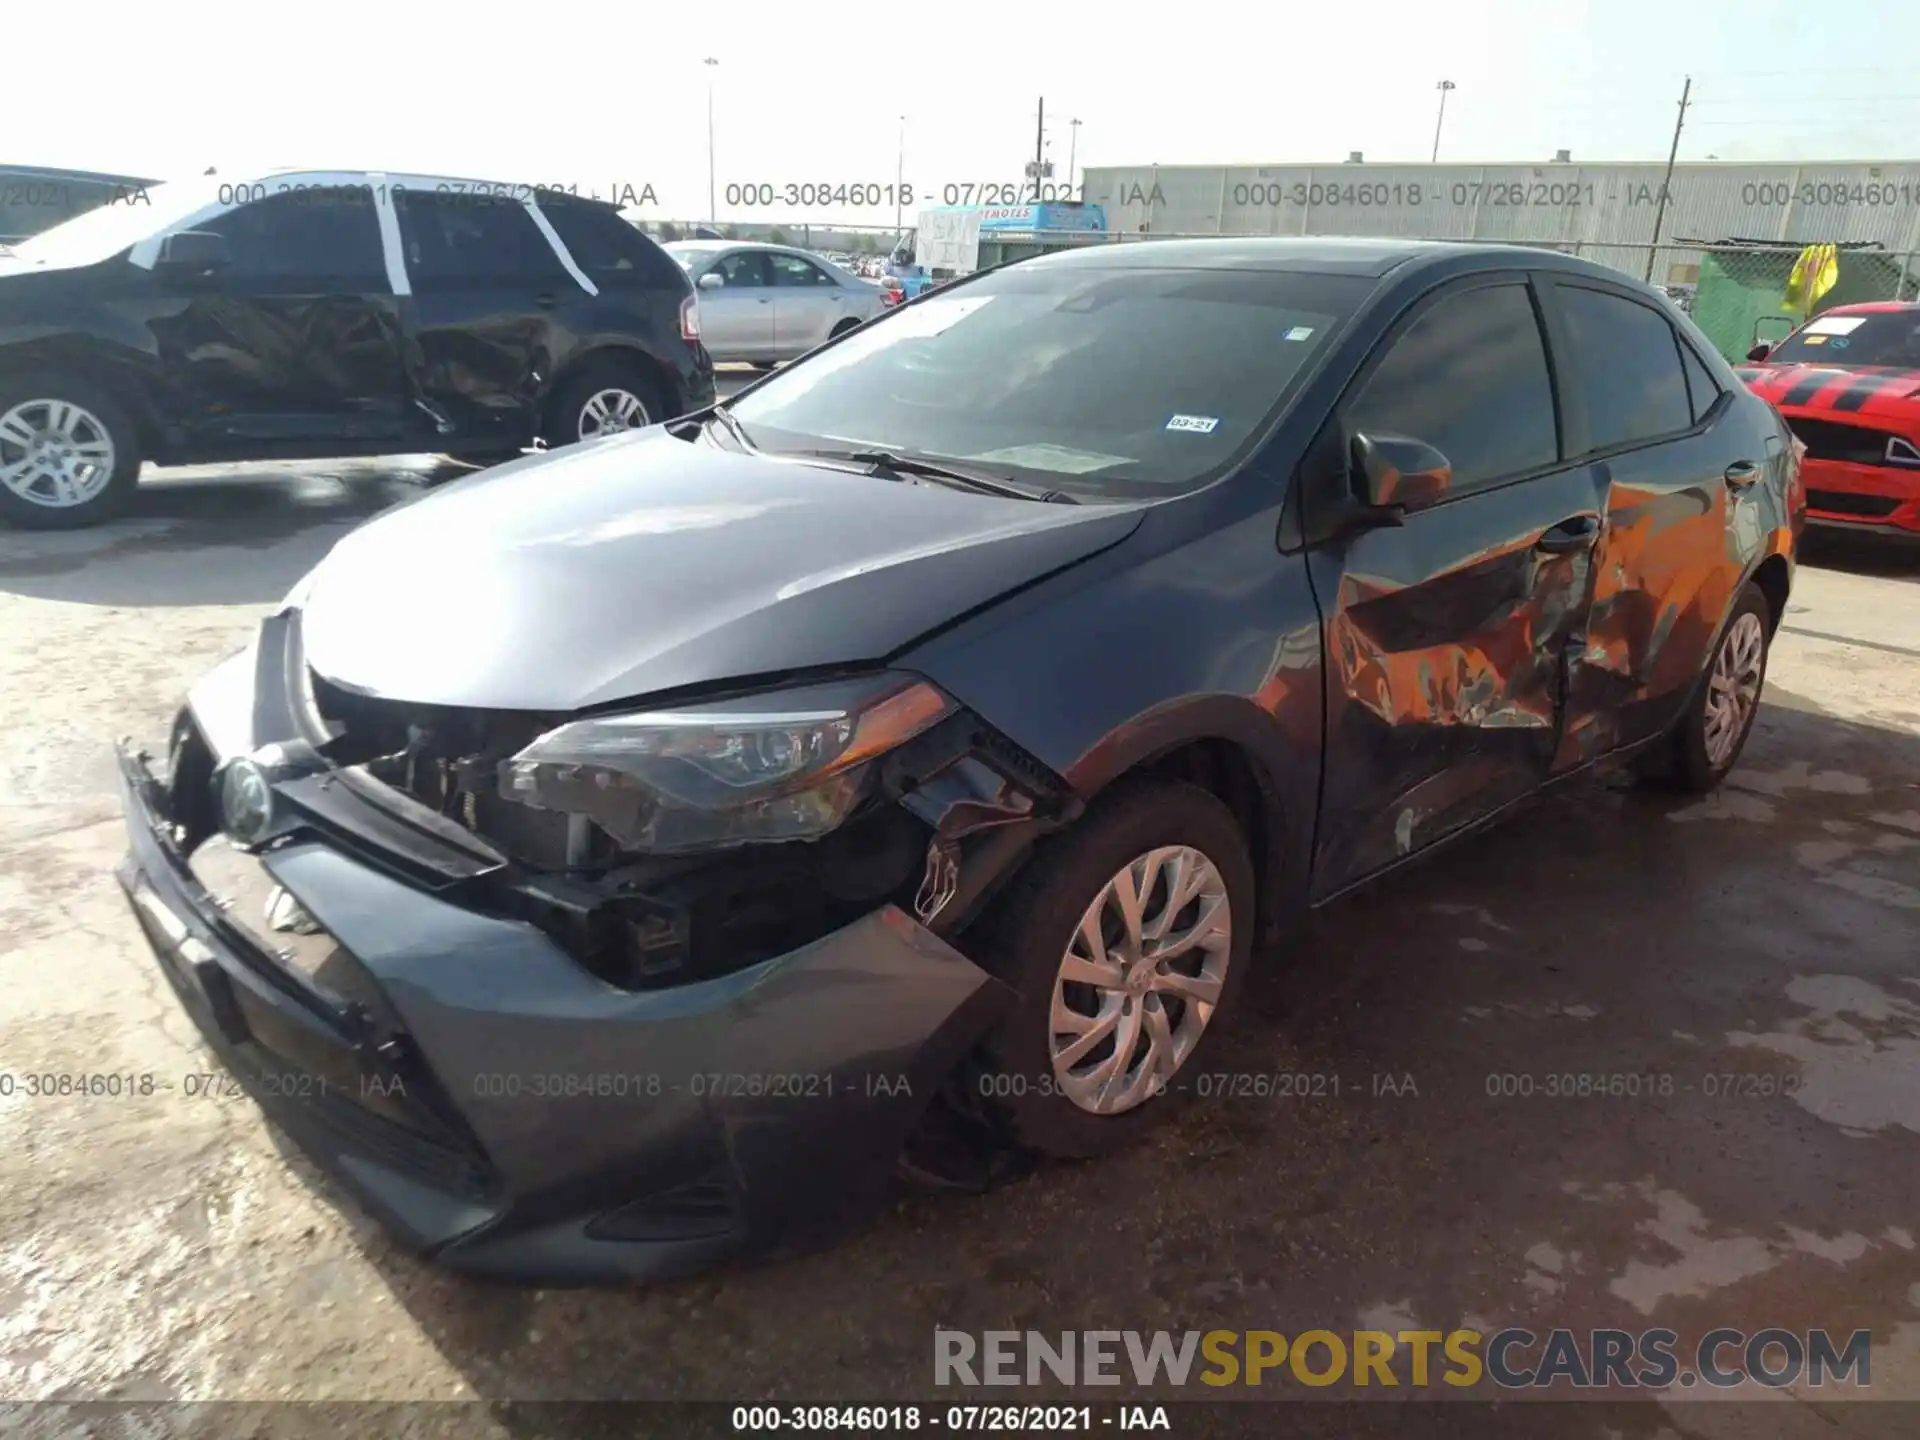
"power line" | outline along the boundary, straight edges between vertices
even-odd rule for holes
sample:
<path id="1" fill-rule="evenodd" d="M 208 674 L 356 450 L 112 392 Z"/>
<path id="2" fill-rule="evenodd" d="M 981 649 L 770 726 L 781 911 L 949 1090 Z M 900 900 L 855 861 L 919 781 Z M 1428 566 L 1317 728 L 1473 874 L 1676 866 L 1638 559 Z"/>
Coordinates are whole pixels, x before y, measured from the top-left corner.
<path id="1" fill-rule="evenodd" d="M 1845 97 L 1796 97 L 1778 102 L 1747 97 L 1736 99 L 1695 102 L 1701 105 L 1724 106 L 1754 106 L 1763 105 L 1770 110 L 1800 107 L 1832 108 L 1836 106 L 1893 104 L 1908 105 L 1920 103 L 1920 95 L 1903 96 Z"/>
<path id="2" fill-rule="evenodd" d="M 1911 66 L 1877 66 L 1873 67 L 1802 67 L 1772 71 L 1754 70 L 1705 71 L 1698 74 L 1710 78 L 1720 77 L 1744 80 L 1754 78 L 1790 77 L 1799 78 L 1847 74 L 1877 74 L 1900 75 L 1903 79 L 1912 75 Z"/>

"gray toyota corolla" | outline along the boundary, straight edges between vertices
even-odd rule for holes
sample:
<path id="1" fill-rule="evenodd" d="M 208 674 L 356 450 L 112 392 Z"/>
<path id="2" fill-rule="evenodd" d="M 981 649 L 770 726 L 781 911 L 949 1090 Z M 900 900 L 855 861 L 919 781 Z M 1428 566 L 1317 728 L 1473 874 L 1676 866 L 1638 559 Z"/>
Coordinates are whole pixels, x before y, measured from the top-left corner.
<path id="1" fill-rule="evenodd" d="M 1709 789 L 1735 764 L 1756 712 L 1805 506 L 1793 437 L 1682 314 L 1624 275 L 1547 251 L 1367 241 L 1226 240 L 1110 245 L 1028 261 L 942 288 L 690 418 L 504 465 L 381 516 L 342 541 L 180 711 L 165 766 L 121 747 L 132 850 L 119 875 L 167 977 L 226 1066 L 295 1139 L 406 1241 L 468 1271 L 553 1282 L 678 1274 L 731 1255 L 807 1245 L 870 1212 L 899 1172 L 968 1183 L 998 1154 L 1093 1155 L 1179 1105 L 1210 1026 L 1301 913 L 1481 828 L 1548 786 L 1616 762 L 1667 785 Z"/>

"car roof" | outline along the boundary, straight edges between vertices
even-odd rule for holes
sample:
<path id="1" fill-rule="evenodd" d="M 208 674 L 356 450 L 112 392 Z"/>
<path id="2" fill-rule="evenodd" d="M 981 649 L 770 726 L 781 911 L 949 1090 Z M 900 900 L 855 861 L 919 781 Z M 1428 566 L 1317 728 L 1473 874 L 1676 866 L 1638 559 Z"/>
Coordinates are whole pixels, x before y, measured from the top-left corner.
<path id="1" fill-rule="evenodd" d="M 1021 267 L 1041 265 L 1120 269 L 1176 268 L 1333 273 L 1380 277 L 1407 265 L 1480 257 L 1540 268 L 1559 268 L 1612 275 L 1616 273 L 1550 250 L 1530 246 L 1363 237 L 1295 237 L 1230 236 L 1085 244 L 1020 261 Z M 1525 260 L 1515 260 L 1515 251 L 1524 252 Z"/>
<path id="2" fill-rule="evenodd" d="M 158 180 L 113 173 L 54 167 L 0 164 L 0 174 L 25 178 L 40 178 L 56 180 L 88 181 L 115 184 L 142 186 L 159 185 Z"/>

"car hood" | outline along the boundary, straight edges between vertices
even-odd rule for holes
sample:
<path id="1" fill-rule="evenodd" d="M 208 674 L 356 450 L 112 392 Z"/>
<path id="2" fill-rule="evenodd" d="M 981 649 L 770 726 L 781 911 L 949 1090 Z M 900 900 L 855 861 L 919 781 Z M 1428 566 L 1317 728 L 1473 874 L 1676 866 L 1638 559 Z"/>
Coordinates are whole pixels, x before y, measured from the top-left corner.
<path id="1" fill-rule="evenodd" d="M 656 428 L 510 463 L 377 517 L 341 541 L 304 584 L 302 635 L 312 668 L 336 685 L 384 698 L 463 707 L 567 711 L 683 687 L 813 667 L 880 661 L 938 626 L 1121 541 L 1139 525 L 1144 506 L 1064 505 L 1012 500 L 690 444 Z"/>
<path id="2" fill-rule="evenodd" d="M 1853 416 L 1887 419 L 1920 420 L 1920 370 L 1898 367 L 1783 364 L 1740 367 L 1737 373 L 1752 391 L 1783 409 L 1821 413 L 1833 412 L 1838 419 Z"/>

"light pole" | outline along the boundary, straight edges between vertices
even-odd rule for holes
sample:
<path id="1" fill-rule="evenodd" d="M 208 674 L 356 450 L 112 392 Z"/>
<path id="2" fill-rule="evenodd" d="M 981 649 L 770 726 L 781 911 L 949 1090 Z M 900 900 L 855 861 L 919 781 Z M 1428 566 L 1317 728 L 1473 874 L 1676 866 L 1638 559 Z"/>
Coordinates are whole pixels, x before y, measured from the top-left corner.
<path id="1" fill-rule="evenodd" d="M 902 202 L 904 167 L 904 131 L 907 117 L 903 114 L 899 118 L 899 139 L 898 143 L 895 192 L 896 196 L 896 231 L 900 231 L 902 220 Z"/>
<path id="2" fill-rule="evenodd" d="M 719 64 L 718 58 L 708 57 L 702 62 L 707 69 L 707 95 L 709 155 L 709 227 L 717 229 L 717 207 L 715 173 L 714 122 L 714 82 L 713 71 Z"/>
<path id="3" fill-rule="evenodd" d="M 1070 152 L 1067 197 L 1070 201 L 1074 198 L 1075 166 L 1077 154 L 1077 133 L 1082 121 L 1074 117 L 1070 122 Z"/>
<path id="4" fill-rule="evenodd" d="M 1439 107 L 1431 160 L 1437 164 L 1447 93 L 1458 87 L 1453 82 L 1444 79 L 1439 81 L 1436 87 L 1440 94 Z"/>

